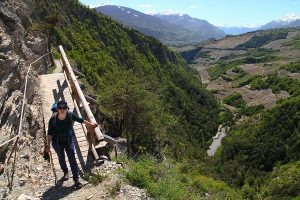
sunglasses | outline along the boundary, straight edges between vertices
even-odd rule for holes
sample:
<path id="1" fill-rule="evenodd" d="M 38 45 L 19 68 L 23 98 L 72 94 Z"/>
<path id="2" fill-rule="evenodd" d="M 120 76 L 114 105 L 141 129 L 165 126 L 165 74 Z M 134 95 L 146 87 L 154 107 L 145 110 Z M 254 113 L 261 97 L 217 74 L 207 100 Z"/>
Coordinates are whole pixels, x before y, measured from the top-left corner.
<path id="1" fill-rule="evenodd" d="M 61 110 L 66 110 L 68 108 L 66 107 L 59 107 L 56 109 Z"/>

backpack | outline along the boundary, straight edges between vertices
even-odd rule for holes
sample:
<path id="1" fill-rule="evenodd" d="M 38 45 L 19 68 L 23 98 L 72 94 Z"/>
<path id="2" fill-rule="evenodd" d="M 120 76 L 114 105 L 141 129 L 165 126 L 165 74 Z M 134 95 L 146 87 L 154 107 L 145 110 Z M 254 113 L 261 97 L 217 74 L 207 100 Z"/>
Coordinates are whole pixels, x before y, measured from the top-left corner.
<path id="1" fill-rule="evenodd" d="M 56 101 L 52 106 L 51 108 L 52 114 L 56 112 L 57 112 L 57 108 L 58 106 Z"/>

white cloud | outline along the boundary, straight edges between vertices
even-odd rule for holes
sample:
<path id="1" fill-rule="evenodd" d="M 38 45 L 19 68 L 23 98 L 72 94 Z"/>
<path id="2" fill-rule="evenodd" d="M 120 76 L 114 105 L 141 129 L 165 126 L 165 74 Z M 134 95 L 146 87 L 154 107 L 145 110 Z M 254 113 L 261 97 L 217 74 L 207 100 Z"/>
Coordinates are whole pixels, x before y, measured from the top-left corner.
<path id="1" fill-rule="evenodd" d="M 192 9 L 199 8 L 199 6 L 195 5 L 189 5 L 189 8 Z"/>
<path id="2" fill-rule="evenodd" d="M 153 6 L 149 4 L 141 4 L 139 5 L 138 6 L 138 7 L 147 8 L 149 8 Z"/>

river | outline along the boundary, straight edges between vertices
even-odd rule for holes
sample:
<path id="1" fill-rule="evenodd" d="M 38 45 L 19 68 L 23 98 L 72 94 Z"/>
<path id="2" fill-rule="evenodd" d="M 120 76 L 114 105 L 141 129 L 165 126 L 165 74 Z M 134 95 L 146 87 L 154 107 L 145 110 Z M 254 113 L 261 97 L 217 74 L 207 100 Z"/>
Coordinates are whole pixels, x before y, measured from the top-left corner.
<path id="1" fill-rule="evenodd" d="M 226 131 L 227 127 L 222 127 L 225 125 L 221 124 L 223 125 L 219 125 L 218 131 L 216 135 L 213 137 L 213 141 L 208 150 L 207 151 L 208 155 L 210 156 L 214 156 L 217 150 L 217 149 L 221 144 L 222 139 L 226 136 Z"/>

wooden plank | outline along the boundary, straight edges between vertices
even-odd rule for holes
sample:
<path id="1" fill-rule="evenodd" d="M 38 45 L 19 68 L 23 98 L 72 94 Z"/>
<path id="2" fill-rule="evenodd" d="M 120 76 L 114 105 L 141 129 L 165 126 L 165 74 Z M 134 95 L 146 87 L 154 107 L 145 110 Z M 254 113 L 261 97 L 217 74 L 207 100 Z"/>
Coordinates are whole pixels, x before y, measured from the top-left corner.
<path id="1" fill-rule="evenodd" d="M 68 87 L 65 82 L 64 75 L 61 73 L 58 74 L 44 75 L 40 77 L 41 83 L 42 106 L 45 123 L 48 123 L 49 119 L 50 119 L 52 114 L 51 109 L 52 105 L 55 100 L 53 89 L 57 95 L 62 95 L 67 102 L 71 110 L 74 109 L 74 105 L 72 96 L 70 91 Z M 87 140 L 81 123 L 75 122 L 74 127 L 76 137 L 75 150 L 75 155 L 79 168 L 81 168 L 81 166 L 85 166 L 87 159 L 89 148 L 89 144 Z M 55 168 L 60 169 L 58 158 L 53 148 L 52 147 L 53 157 L 53 161 L 55 165 Z M 67 165 L 69 165 L 68 162 L 67 155 L 65 155 Z M 46 124 L 46 131 L 48 127 Z M 58 85 L 58 81 L 59 83 L 61 85 Z M 62 96 L 57 96 L 60 97 Z"/>

